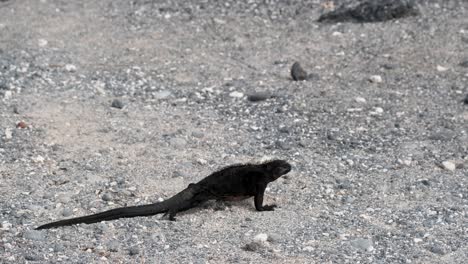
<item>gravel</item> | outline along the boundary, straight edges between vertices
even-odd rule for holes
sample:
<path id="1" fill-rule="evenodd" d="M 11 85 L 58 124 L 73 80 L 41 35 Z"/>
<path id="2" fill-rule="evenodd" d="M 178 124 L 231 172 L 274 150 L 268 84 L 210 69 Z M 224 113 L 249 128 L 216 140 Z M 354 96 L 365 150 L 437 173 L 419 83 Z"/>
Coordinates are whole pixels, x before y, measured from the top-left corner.
<path id="1" fill-rule="evenodd" d="M 214 263 L 464 263 L 467 258 L 468 160 L 468 97 L 466 68 L 459 64 L 468 58 L 467 1 L 414 1 L 420 14 L 372 23 L 319 23 L 317 18 L 342 6 L 355 7 L 364 1 L 342 0 L 332 1 L 213 1 L 160 1 L 8 1 L 0 5 L 0 221 L 2 263 L 77 263 L 128 262 L 197 263 L 204 260 Z M 51 221 L 90 214 L 113 208 L 151 203 L 164 200 L 221 167 L 237 163 L 256 162 L 269 158 L 284 158 L 293 164 L 292 172 L 269 185 L 264 198 L 266 203 L 279 205 L 273 212 L 256 212 L 252 198 L 221 203 L 211 202 L 178 215 L 175 222 L 165 220 L 162 216 L 140 217 L 40 231 L 32 229 Z M 297 61 L 310 73 L 305 81 L 292 82 L 291 67 Z M 383 82 L 373 84 L 368 78 L 379 75 Z M 115 99 L 119 102 L 120 108 L 110 107 Z M 15 126 L 21 121 L 28 126 L 22 129 Z"/>

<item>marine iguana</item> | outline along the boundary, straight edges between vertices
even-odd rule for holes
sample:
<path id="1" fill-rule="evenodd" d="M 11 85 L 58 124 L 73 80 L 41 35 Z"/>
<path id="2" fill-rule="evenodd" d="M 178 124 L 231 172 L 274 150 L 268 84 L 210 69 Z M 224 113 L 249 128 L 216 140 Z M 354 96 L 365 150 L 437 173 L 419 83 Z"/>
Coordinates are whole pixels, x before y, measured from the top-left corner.
<path id="1" fill-rule="evenodd" d="M 291 166 L 287 161 L 281 160 L 274 160 L 259 164 L 246 164 L 229 166 L 211 174 L 197 183 L 192 183 L 185 189 L 168 199 L 164 201 L 146 205 L 123 207 L 110 210 L 86 216 L 62 220 L 39 226 L 36 230 L 46 229 L 83 223 L 89 224 L 94 223 L 122 218 L 128 218 L 140 216 L 148 216 L 163 213 L 173 222 L 177 213 L 197 206 L 206 201 L 215 199 L 220 200 L 233 200 L 245 199 L 253 196 L 255 207 L 257 211 L 273 211 L 276 205 L 263 205 L 264 194 L 267 184 L 274 181 L 291 170 Z"/>

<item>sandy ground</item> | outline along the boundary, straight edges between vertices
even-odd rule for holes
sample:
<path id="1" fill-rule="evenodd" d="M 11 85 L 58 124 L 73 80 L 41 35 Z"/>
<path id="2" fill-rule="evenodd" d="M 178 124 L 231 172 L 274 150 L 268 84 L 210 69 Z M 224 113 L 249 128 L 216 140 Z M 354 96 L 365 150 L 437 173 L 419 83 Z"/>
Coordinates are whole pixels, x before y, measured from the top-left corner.
<path id="1" fill-rule="evenodd" d="M 357 24 L 353 23 L 321 24 L 315 20 L 331 6 L 327 1 L 152 1 L 146 0 L 122 1 L 0 0 L 0 263 L 396 263 L 463 263 L 468 257 L 468 107 L 462 100 L 468 93 L 468 68 L 462 64 L 468 60 L 468 1 L 419 1 L 420 16 L 379 23 Z M 270 158 L 283 158 L 295 166 L 289 175 L 271 184 L 267 191 L 267 202 L 280 205 L 275 212 L 255 212 L 252 200 L 227 203 L 213 202 L 179 215 L 176 222 L 163 221 L 159 216 L 128 219 L 42 231 L 33 231 L 36 226 L 55 220 L 87 214 L 121 206 L 150 203 L 167 198 L 219 168 L 235 163 L 256 162 Z M 297 60 L 312 78 L 301 82 L 290 80 L 289 69 Z M 247 98 L 255 93 L 268 94 L 266 101 L 252 102 Z M 113 100 L 121 101 L 123 108 L 111 107 Z"/>

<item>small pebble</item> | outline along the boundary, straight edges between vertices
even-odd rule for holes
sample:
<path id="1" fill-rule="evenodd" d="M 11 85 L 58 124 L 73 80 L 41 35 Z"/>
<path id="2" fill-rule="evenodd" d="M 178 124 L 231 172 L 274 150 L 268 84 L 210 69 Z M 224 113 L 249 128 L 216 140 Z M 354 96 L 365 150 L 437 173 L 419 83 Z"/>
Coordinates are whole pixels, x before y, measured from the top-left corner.
<path id="1" fill-rule="evenodd" d="M 132 255 L 138 255 L 139 253 L 140 252 L 138 247 L 131 247 L 129 250 L 129 254 Z"/>
<path id="2" fill-rule="evenodd" d="M 356 97 L 355 100 L 356 102 L 361 103 L 366 103 L 366 99 L 362 97 Z"/>
<path id="3" fill-rule="evenodd" d="M 34 230 L 28 230 L 23 233 L 23 238 L 31 240 L 40 241 L 44 241 L 46 240 L 46 236 L 44 231 Z"/>
<path id="4" fill-rule="evenodd" d="M 260 250 L 261 246 L 260 244 L 253 242 L 246 244 L 242 249 L 246 251 L 256 251 Z"/>
<path id="5" fill-rule="evenodd" d="M 113 198 L 111 194 L 109 193 L 104 193 L 102 196 L 102 200 L 107 201 L 111 201 Z"/>
<path id="6" fill-rule="evenodd" d="M 48 45 L 48 41 L 44 39 L 38 39 L 38 44 L 40 47 L 44 47 Z"/>
<path id="7" fill-rule="evenodd" d="M 313 252 L 314 250 L 315 249 L 311 246 L 307 246 L 303 248 L 303 251 L 309 252 Z"/>
<path id="8" fill-rule="evenodd" d="M 107 246 L 108 251 L 113 252 L 118 252 L 119 247 L 120 243 L 116 240 L 113 240 L 108 243 L 107 242 L 106 248 Z"/>
<path id="9" fill-rule="evenodd" d="M 54 252 L 62 252 L 64 250 L 64 246 L 60 243 L 56 243 L 53 248 Z"/>
<path id="10" fill-rule="evenodd" d="M 444 66 L 437 65 L 436 69 L 438 70 L 436 71 L 443 72 L 444 72 L 448 70 L 448 68 L 446 67 L 442 67 Z"/>
<path id="11" fill-rule="evenodd" d="M 268 235 L 263 233 L 259 233 L 261 234 L 256 235 L 253 239 L 254 242 L 259 243 L 265 243 L 267 241 L 268 237 Z"/>
<path id="12" fill-rule="evenodd" d="M 39 255 L 28 253 L 26 253 L 25 258 L 25 260 L 32 261 L 37 261 L 41 260 L 41 256 Z"/>
<path id="13" fill-rule="evenodd" d="M 248 100 L 252 102 L 257 102 L 266 100 L 272 97 L 271 96 L 269 93 L 263 92 L 259 92 L 257 93 L 249 94 L 247 97 Z"/>
<path id="14" fill-rule="evenodd" d="M 369 252 L 373 250 L 374 249 L 372 244 L 372 240 L 368 239 L 359 238 L 352 241 L 351 240 L 351 245 L 356 248 L 363 250 L 369 251 Z"/>
<path id="15" fill-rule="evenodd" d="M 23 121 L 21 121 L 17 123 L 16 127 L 22 129 L 24 129 L 28 127 L 28 125 Z"/>
<path id="16" fill-rule="evenodd" d="M 299 63 L 300 62 L 296 62 L 292 65 L 291 70 L 291 77 L 296 81 L 302 81 L 307 79 L 307 72 L 303 69 Z"/>
<path id="17" fill-rule="evenodd" d="M 68 208 L 64 208 L 62 211 L 62 216 L 67 217 L 71 216 L 73 212 L 72 209 Z"/>
<path id="18" fill-rule="evenodd" d="M 468 68 L 468 59 L 467 59 L 463 61 L 458 65 L 465 68 Z"/>
<path id="19" fill-rule="evenodd" d="M 242 98 L 244 95 L 242 92 L 234 91 L 230 93 L 229 96 L 235 98 Z"/>
<path id="20" fill-rule="evenodd" d="M 456 167 L 456 166 L 453 162 L 449 161 L 444 161 L 443 163 L 442 161 L 442 166 L 447 170 L 451 171 L 455 171 Z"/>
<path id="21" fill-rule="evenodd" d="M 169 142 L 171 146 L 175 147 L 176 148 L 181 149 L 185 147 L 187 143 L 184 139 L 180 138 L 171 138 Z"/>
<path id="22" fill-rule="evenodd" d="M 6 128 L 5 131 L 5 139 L 8 139 L 6 140 L 12 139 L 12 133 L 13 133 L 11 128 Z"/>
<path id="23" fill-rule="evenodd" d="M 171 94 L 171 92 L 167 90 L 161 90 L 163 91 L 156 92 L 153 94 L 156 100 L 157 99 L 164 99 L 168 98 Z"/>
<path id="24" fill-rule="evenodd" d="M 65 67 L 66 71 L 71 72 L 75 72 L 77 68 L 76 67 L 75 65 L 71 64 L 66 64 Z"/>
<path id="25" fill-rule="evenodd" d="M 190 134 L 194 137 L 197 138 L 202 138 L 204 137 L 204 133 L 200 131 L 194 131 Z"/>
<path id="26" fill-rule="evenodd" d="M 369 81 L 373 83 L 382 83 L 383 81 L 382 77 L 379 75 L 373 75 L 369 77 Z"/>
<path id="27" fill-rule="evenodd" d="M 111 106 L 115 108 L 122 109 L 124 107 L 124 103 L 118 99 L 114 99 L 112 102 Z"/>

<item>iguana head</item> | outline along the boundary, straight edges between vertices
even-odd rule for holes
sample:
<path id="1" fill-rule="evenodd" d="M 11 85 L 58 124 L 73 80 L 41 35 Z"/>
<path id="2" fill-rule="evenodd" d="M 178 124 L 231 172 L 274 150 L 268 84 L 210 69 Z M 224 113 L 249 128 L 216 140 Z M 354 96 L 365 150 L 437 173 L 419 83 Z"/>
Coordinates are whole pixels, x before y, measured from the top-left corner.
<path id="1" fill-rule="evenodd" d="M 273 160 L 262 164 L 264 168 L 271 176 L 273 180 L 275 180 L 283 175 L 288 173 L 291 169 L 291 166 L 287 161 L 283 160 Z"/>

